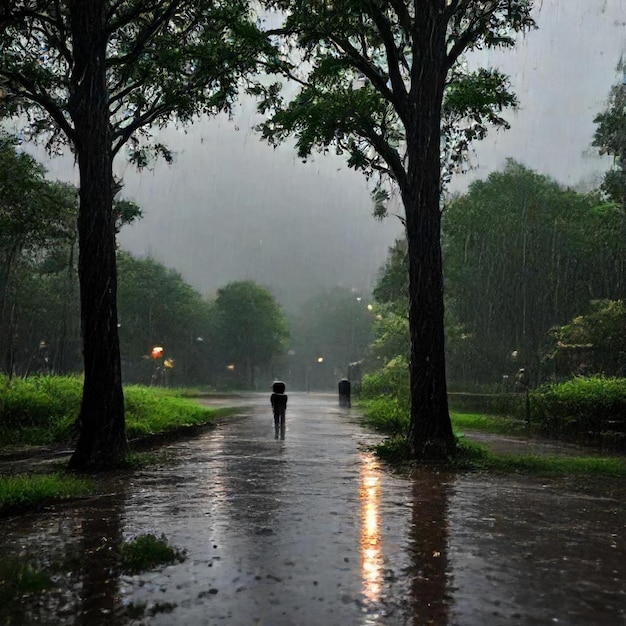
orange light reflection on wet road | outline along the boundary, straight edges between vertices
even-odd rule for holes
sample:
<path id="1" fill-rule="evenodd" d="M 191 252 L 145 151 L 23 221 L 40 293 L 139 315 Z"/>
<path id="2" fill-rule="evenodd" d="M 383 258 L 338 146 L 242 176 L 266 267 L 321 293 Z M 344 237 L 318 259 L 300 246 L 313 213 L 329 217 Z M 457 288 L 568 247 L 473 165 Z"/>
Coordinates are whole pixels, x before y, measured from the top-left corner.
<path id="1" fill-rule="evenodd" d="M 367 601 L 376 602 L 380 597 L 382 578 L 382 564 L 380 522 L 380 497 L 381 493 L 380 476 L 377 463 L 372 455 L 363 456 L 360 477 L 361 523 L 361 567 L 363 586 L 363 594 Z"/>

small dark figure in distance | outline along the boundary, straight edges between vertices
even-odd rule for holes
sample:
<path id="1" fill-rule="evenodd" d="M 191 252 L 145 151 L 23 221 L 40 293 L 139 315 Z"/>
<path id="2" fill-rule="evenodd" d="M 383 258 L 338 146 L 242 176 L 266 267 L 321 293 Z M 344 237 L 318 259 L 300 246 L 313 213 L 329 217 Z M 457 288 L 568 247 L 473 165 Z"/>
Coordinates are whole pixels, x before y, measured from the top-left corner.
<path id="1" fill-rule="evenodd" d="M 280 381 L 275 381 L 272 386 L 272 393 L 270 399 L 273 411 L 275 431 L 277 435 L 280 428 L 281 434 L 284 434 L 285 426 L 285 416 L 288 397 L 285 393 L 286 386 L 284 382 Z"/>
<path id="2" fill-rule="evenodd" d="M 339 402 L 340 406 L 351 407 L 351 384 L 349 380 L 344 378 L 340 380 L 338 384 Z"/>

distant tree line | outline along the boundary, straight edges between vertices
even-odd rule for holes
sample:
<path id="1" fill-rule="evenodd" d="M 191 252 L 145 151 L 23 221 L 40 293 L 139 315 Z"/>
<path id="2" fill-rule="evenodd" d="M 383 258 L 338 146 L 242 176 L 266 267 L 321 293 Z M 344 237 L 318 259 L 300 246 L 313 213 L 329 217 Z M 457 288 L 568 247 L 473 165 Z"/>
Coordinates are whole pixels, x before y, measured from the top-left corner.
<path id="1" fill-rule="evenodd" d="M 249 281 L 233 283 L 218 290 L 216 298 L 210 302 L 184 281 L 180 274 L 151 259 L 138 259 L 118 249 L 118 318 L 122 366 L 126 382 L 169 384 L 225 384 L 242 387 L 254 387 L 253 372 L 286 351 L 289 332 L 286 318 L 270 291 Z M 77 232 L 78 190 L 71 185 L 48 181 L 45 177 L 45 169 L 29 155 L 17 149 L 13 138 L 0 136 L 0 370 L 8 374 L 24 376 L 35 373 L 82 373 L 83 367 L 79 291 L 77 281 Z M 141 216 L 140 208 L 127 200 L 114 203 L 118 229 Z M 164 352 L 152 354 L 152 347 L 162 347 Z"/>

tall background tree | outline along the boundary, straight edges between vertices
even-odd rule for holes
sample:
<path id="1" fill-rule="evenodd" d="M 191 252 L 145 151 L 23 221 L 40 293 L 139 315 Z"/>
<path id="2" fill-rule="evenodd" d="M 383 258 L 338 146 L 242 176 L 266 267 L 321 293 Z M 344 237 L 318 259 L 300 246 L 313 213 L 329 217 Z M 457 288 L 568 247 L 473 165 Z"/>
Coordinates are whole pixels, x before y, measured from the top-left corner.
<path id="1" fill-rule="evenodd" d="M 410 453 L 415 456 L 445 455 L 456 449 L 448 411 L 444 349 L 444 306 L 440 235 L 442 172 L 442 155 L 460 154 L 467 143 L 484 135 L 489 124 L 507 125 L 499 113 L 503 107 L 515 104 L 506 77 L 491 69 L 468 74 L 462 71 L 462 54 L 475 48 L 514 46 L 516 33 L 532 27 L 531 0 L 310 0 L 266 0 L 265 4 L 286 14 L 282 27 L 273 33 L 281 43 L 286 72 L 302 86 L 293 99 L 285 101 L 276 86 L 267 90 L 261 109 L 273 113 L 262 128 L 266 138 L 274 143 L 295 135 L 298 154 L 305 159 L 315 148 L 348 154 L 348 165 L 378 178 L 375 195 L 381 207 L 392 190 L 397 190 L 403 209 L 408 248 L 411 412 Z M 447 135 L 442 153 L 442 131 Z"/>
<path id="2" fill-rule="evenodd" d="M 594 134 L 593 145 L 599 148 L 601 153 L 614 157 L 614 167 L 605 176 L 603 183 L 603 189 L 614 202 L 618 203 L 626 212 L 626 60 L 621 59 L 618 65 L 618 69 L 623 75 L 622 82 L 613 86 L 610 91 L 606 109 L 595 117 L 596 130 Z"/>
<path id="3" fill-rule="evenodd" d="M 256 383 L 256 373 L 258 368 L 270 368 L 274 358 L 282 356 L 287 349 L 289 330 L 287 320 L 278 303 L 269 290 L 251 281 L 236 281 L 228 284 L 218 290 L 214 305 L 215 324 L 211 342 L 221 361 L 220 370 L 224 373 L 229 372 L 229 376 L 237 386 L 254 390 Z"/>
<path id="4" fill-rule="evenodd" d="M 122 251 L 118 253 L 120 340 L 124 380 L 148 384 L 154 379 L 171 384 L 206 385 L 210 382 L 209 352 L 215 349 L 208 340 L 213 318 L 213 307 L 196 290 L 186 283 L 178 272 L 167 268 L 151 259 L 137 259 Z M 156 346 L 163 347 L 163 355 L 157 359 L 151 358 L 151 349 Z M 169 367 L 164 369 L 166 361 Z M 163 375 L 167 371 L 167 380 Z"/>
<path id="5" fill-rule="evenodd" d="M 50 326 L 61 319 L 51 312 L 71 302 L 65 285 L 61 288 L 54 278 L 58 270 L 67 268 L 67 253 L 75 238 L 76 190 L 68 186 L 46 180 L 44 168 L 26 153 L 16 151 L 15 141 L 6 135 L 0 135 L 0 356 L 0 368 L 9 374 L 26 373 L 34 368 L 64 367 L 62 355 L 55 351 L 58 357 L 55 363 L 49 362 L 49 344 L 53 336 L 59 343 L 63 336 L 64 326 L 54 329 Z M 50 285 L 49 289 L 41 289 L 44 283 Z"/>
<path id="6" fill-rule="evenodd" d="M 50 150 L 67 143 L 76 156 L 80 178 L 80 203 L 78 223 L 80 304 L 84 362 L 84 384 L 80 418 L 80 436 L 69 466 L 84 470 L 104 469 L 123 462 L 127 454 L 117 315 L 116 224 L 112 201 L 119 187 L 112 178 L 113 158 L 127 146 L 128 156 L 140 166 L 146 165 L 152 153 L 172 157 L 164 146 L 152 141 L 148 128 L 176 119 L 185 124 L 199 114 L 228 109 L 240 86 L 240 78 L 255 68 L 261 42 L 246 0 L 215 3 L 209 0 L 122 0 L 116 3 L 109 0 L 0 0 L 0 84 L 3 114 L 19 117 L 25 125 L 25 135 L 44 137 Z"/>

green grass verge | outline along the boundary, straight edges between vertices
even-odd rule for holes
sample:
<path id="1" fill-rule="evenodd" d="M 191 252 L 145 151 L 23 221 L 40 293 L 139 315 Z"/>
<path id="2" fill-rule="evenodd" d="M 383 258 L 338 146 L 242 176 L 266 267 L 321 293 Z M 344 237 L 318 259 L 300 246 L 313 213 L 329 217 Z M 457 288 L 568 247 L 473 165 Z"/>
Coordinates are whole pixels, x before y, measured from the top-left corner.
<path id="1" fill-rule="evenodd" d="M 356 405 L 364 412 L 364 423 L 378 431 L 386 434 L 393 438 L 397 436 L 406 436 L 409 429 L 409 417 L 408 410 L 404 404 L 392 398 L 381 398 L 374 400 L 359 401 Z M 472 412 L 459 412 L 450 412 L 452 424 L 455 431 L 472 430 L 478 430 L 501 434 L 528 434 L 528 428 L 525 422 L 515 419 L 499 416 L 495 416 Z"/>
<path id="2" fill-rule="evenodd" d="M 38 446 L 56 444 L 70 444 L 75 437 L 75 423 L 79 413 L 82 394 L 82 378 L 67 376 L 41 376 L 9 379 L 0 374 L 0 448 L 12 446 Z M 131 385 L 124 388 L 127 434 L 130 439 L 178 431 L 183 428 L 211 423 L 218 417 L 228 413 L 228 409 L 218 409 L 201 406 L 193 396 L 194 390 Z"/>
<path id="3" fill-rule="evenodd" d="M 528 434 L 528 427 L 525 422 L 518 420 L 504 417 L 481 414 L 477 413 L 451 412 L 450 415 L 453 427 L 455 431 L 474 430 L 489 432 L 497 434 L 524 435 Z"/>
<path id="4" fill-rule="evenodd" d="M 156 434 L 162 434 L 176 431 L 182 428 L 202 425 L 214 422 L 217 417 L 230 413 L 230 409 L 220 409 L 203 407 L 195 399 L 184 396 L 182 390 L 173 390 L 165 388 L 154 388 L 138 386 L 130 386 L 124 388 L 125 404 L 125 412 L 127 435 L 130 439 Z"/>
<path id="5" fill-rule="evenodd" d="M 41 376 L 24 379 L 0 376 L 0 449 L 18 447 L 57 444 L 70 446 L 75 436 L 74 425 L 79 411 L 82 394 L 82 380 L 78 377 Z M 146 387 L 132 385 L 124 388 L 127 435 L 130 440 L 162 435 L 176 435 L 188 429 L 212 424 L 220 417 L 232 413 L 233 409 L 204 407 L 193 396 L 193 390 Z M 39 471 L 19 476 L 0 476 L 0 514 L 5 515 L 25 510 L 39 504 L 92 493 L 92 483 L 64 473 L 60 462 L 52 464 L 52 470 L 45 474 Z M 128 458 L 128 468 L 133 469 L 164 462 L 163 456 L 142 452 L 133 452 Z"/>
<path id="6" fill-rule="evenodd" d="M 620 477 L 626 477 L 626 460 L 618 457 L 582 456 L 573 457 L 505 454 L 498 454 L 491 452 L 485 445 L 460 437 L 458 441 L 459 455 L 455 462 L 460 469 L 479 471 L 532 474 L 537 475 L 598 475 Z"/>
<path id="7" fill-rule="evenodd" d="M 84 496 L 92 493 L 94 488 L 93 482 L 88 480 L 68 475 L 58 474 L 44 474 L 42 475 L 28 475 L 0 476 L 0 513 L 6 514 L 11 511 L 29 507 L 42 502 Z"/>
<path id="8" fill-rule="evenodd" d="M 457 438 L 457 455 L 438 464 L 451 470 L 468 471 L 483 471 L 493 473 L 517 473 L 526 475 L 561 476 L 597 476 L 626 477 L 626 459 L 618 457 L 575 457 L 499 454 L 492 452 L 484 445 L 461 436 Z M 409 470 L 417 464 L 409 458 L 406 439 L 399 437 L 392 437 L 375 446 L 374 451 L 383 460 L 400 469 Z"/>

